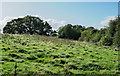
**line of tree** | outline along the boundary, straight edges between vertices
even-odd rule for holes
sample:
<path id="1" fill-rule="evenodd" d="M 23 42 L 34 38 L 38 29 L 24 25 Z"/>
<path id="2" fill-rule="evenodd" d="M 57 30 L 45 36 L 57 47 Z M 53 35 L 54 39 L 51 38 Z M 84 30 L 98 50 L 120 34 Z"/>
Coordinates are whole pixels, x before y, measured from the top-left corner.
<path id="1" fill-rule="evenodd" d="M 78 25 L 74 25 L 68 24 L 64 26 L 58 28 L 58 32 L 57 33 L 54 29 L 53 31 L 52 28 L 47 22 L 45 22 L 38 17 L 29 16 L 25 16 L 27 17 L 15 19 L 9 22 L 8 21 L 6 25 L 3 29 L 3 33 L 16 34 L 36 34 L 50 36 L 58 36 L 58 38 L 62 38 L 71 39 L 82 41 L 91 42 L 96 42 L 102 45 L 109 46 L 114 45 L 118 47 L 120 47 L 120 17 L 118 17 L 114 20 L 112 20 L 109 22 L 109 26 L 105 28 L 99 29 L 101 30 L 96 29 L 93 27 L 89 27 L 85 28 L 84 26 Z"/>
<path id="2" fill-rule="evenodd" d="M 93 27 L 86 27 L 88 28 L 83 27 L 80 25 L 74 25 L 68 24 L 63 27 L 60 27 L 58 30 L 58 37 L 61 38 L 65 38 L 77 40 L 81 41 L 92 42 L 96 42 L 102 45 L 108 46 L 115 45 L 116 47 L 120 47 L 120 17 L 118 17 L 114 20 L 110 20 L 109 25 L 108 27 L 100 29 L 101 30 L 96 29 Z"/>

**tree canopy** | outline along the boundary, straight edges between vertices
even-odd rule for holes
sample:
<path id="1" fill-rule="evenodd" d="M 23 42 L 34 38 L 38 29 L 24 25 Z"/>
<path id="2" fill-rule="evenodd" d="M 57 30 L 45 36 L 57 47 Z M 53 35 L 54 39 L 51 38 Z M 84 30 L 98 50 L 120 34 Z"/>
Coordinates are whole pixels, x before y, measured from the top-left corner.
<path id="1" fill-rule="evenodd" d="M 120 17 L 118 17 L 114 20 L 112 20 L 109 22 L 109 26 L 105 28 L 99 29 L 101 30 L 96 29 L 93 27 L 89 27 L 85 28 L 85 27 L 80 25 L 76 25 L 68 24 L 64 26 L 58 28 L 58 32 L 52 30 L 52 28 L 45 20 L 45 22 L 38 17 L 28 16 L 23 17 L 25 18 L 21 18 L 15 19 L 7 23 L 5 27 L 3 29 L 3 33 L 16 34 L 35 34 L 51 36 L 58 36 L 60 38 L 64 38 L 77 40 L 91 42 L 96 42 L 100 44 L 101 45 L 103 45 L 110 46 L 114 44 L 115 46 L 120 47 Z M 59 34 L 56 34 L 57 33 Z"/>
<path id="2" fill-rule="evenodd" d="M 73 26 L 70 24 L 65 25 L 64 27 L 60 27 L 58 31 L 58 37 L 61 38 L 66 38 L 71 39 L 78 40 L 78 38 L 79 38 L 81 34 L 81 30 L 84 30 L 84 27 L 83 29 L 81 25 L 77 25 Z"/>
<path id="3" fill-rule="evenodd" d="M 25 16 L 24 18 L 13 19 L 12 21 L 8 22 L 7 23 L 5 27 L 3 29 L 3 33 L 16 34 L 34 34 L 45 35 L 50 36 L 51 35 L 55 35 L 56 31 L 53 31 L 51 26 L 45 21 L 44 23 L 43 20 L 42 20 L 38 17 L 29 16 Z"/>
<path id="4" fill-rule="evenodd" d="M 96 29 L 93 27 L 88 27 L 86 28 L 80 25 L 74 25 L 68 24 L 59 28 L 58 31 L 58 37 L 61 38 L 65 38 L 78 40 L 82 41 L 91 42 L 96 42 L 101 45 L 109 46 L 114 45 L 117 47 L 120 47 L 120 17 L 115 18 L 117 19 L 111 20 L 110 19 L 109 25 L 108 27 L 100 29 L 101 30 Z"/>

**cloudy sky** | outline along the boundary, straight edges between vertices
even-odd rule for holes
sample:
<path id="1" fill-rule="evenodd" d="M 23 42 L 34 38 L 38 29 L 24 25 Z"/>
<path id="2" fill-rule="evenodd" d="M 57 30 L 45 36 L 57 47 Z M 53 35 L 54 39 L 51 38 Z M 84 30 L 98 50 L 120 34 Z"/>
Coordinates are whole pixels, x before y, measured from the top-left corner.
<path id="1" fill-rule="evenodd" d="M 0 12 L 1 16 L 0 17 L 0 29 L 2 29 L 9 20 L 15 19 L 19 17 L 23 17 L 27 15 L 31 15 L 34 16 L 39 17 L 43 20 L 48 21 L 48 22 L 55 30 L 59 28 L 57 27 L 64 26 L 66 24 L 77 24 L 82 25 L 87 27 L 92 26 L 99 29 L 103 27 L 108 25 L 109 20 L 112 20 L 116 18 L 114 17 L 118 15 L 118 3 L 117 1 L 115 2 L 2 2 L 2 5 L 0 2 L 0 9 L 2 9 L 2 12 Z"/>

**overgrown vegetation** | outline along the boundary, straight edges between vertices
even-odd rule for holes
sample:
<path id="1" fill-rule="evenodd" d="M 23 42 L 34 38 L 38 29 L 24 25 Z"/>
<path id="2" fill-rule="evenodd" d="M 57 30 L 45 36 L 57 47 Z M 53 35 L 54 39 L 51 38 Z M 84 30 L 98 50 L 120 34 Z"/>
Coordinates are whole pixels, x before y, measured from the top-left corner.
<path id="1" fill-rule="evenodd" d="M 92 43 L 81 42 L 72 40 L 64 39 L 59 39 L 55 37 L 42 36 L 38 35 L 31 35 L 23 34 L 25 35 L 9 34 L 2 34 L 2 40 L 0 40 L 2 43 L 1 42 L 2 50 L 2 58 L 0 62 L 2 65 L 2 67 L 0 69 L 3 71 L 0 73 L 5 74 L 14 74 L 15 72 L 15 67 L 17 64 L 16 71 L 16 73 L 19 74 L 26 74 L 30 75 L 37 74 L 51 74 L 53 75 L 58 74 L 120 74 L 119 69 L 120 71 L 120 67 L 118 63 L 118 51 L 115 51 L 112 47 L 104 46 L 98 46 Z"/>
<path id="2" fill-rule="evenodd" d="M 119 17 L 114 20 L 111 20 L 108 27 L 99 30 L 94 28 L 95 27 L 89 27 L 85 28 L 84 26 L 78 25 L 74 25 L 68 24 L 58 29 L 58 34 L 56 34 L 56 31 L 53 31 L 51 26 L 46 22 L 42 22 L 44 21 L 38 18 L 39 17 L 25 16 L 27 17 L 15 19 L 7 23 L 3 30 L 2 39 L 0 38 L 1 45 L 2 49 L 1 62 L 2 66 L 0 70 L 2 70 L 2 74 L 30 74 L 28 75 L 35 74 L 66 74 L 116 74 L 120 74 L 120 67 L 118 63 L 118 57 L 119 53 L 118 53 L 120 46 L 120 19 Z M 56 36 L 57 37 L 52 37 L 52 36 Z M 65 39 L 60 39 L 63 38 Z"/>
<path id="3" fill-rule="evenodd" d="M 120 46 L 120 19 L 118 16 L 115 20 L 111 20 L 109 23 L 109 26 L 105 28 L 99 29 L 101 30 L 96 29 L 93 27 L 89 27 L 85 28 L 84 26 L 78 25 L 74 25 L 68 24 L 64 26 L 58 28 L 58 36 L 59 38 L 63 38 L 77 40 L 89 42 L 95 42 L 101 45 L 109 46 L 113 45 L 117 47 L 118 49 Z M 27 17 L 15 19 L 7 23 L 8 24 L 4 27 L 3 32 L 3 33 L 16 34 L 34 34 L 50 36 L 57 36 L 57 32 L 52 30 L 52 28 L 48 23 L 43 21 L 44 20 L 39 19 L 39 17 L 25 16 Z"/>
<path id="4" fill-rule="evenodd" d="M 73 26 L 70 24 L 63 26 L 65 27 L 61 27 L 57 30 L 59 30 L 58 33 L 58 37 L 61 38 L 65 38 L 77 40 L 89 42 L 96 42 L 101 45 L 109 46 L 113 45 L 117 47 L 117 48 L 120 47 L 120 19 L 118 16 L 115 20 L 111 20 L 109 23 L 109 26 L 105 28 L 99 29 L 101 30 L 96 29 L 93 27 L 86 27 L 88 28 L 83 27 L 80 25 L 73 25 Z"/>

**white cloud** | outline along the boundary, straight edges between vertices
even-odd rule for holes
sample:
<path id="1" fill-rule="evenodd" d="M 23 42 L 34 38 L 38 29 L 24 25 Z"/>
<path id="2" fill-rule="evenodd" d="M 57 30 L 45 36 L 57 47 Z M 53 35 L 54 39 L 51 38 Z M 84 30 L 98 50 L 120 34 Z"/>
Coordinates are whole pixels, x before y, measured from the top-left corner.
<path id="1" fill-rule="evenodd" d="M 57 30 L 60 26 L 65 25 L 66 21 L 60 21 L 53 19 L 45 19 L 43 18 L 42 20 L 46 21 L 52 26 L 53 30 Z M 21 18 L 25 17 L 25 16 L 11 17 L 7 16 L 2 20 L 0 22 L 0 28 L 2 33 L 3 31 L 3 29 L 7 23 L 8 22 L 14 19 Z M 41 20 L 42 17 L 38 15 L 30 15 L 32 16 L 39 17 Z"/>
<path id="2" fill-rule="evenodd" d="M 108 16 L 104 18 L 106 19 L 100 22 L 101 25 L 108 26 L 110 20 L 112 20 L 116 19 L 116 16 Z"/>
<path id="3" fill-rule="evenodd" d="M 21 18 L 25 17 L 24 16 L 12 17 L 7 16 L 2 20 L 0 22 L 0 28 L 2 33 L 3 31 L 3 29 L 7 23 L 8 22 L 14 19 Z"/>
<path id="4" fill-rule="evenodd" d="M 7 22 L 11 21 L 12 19 L 12 17 L 10 17 L 6 16 L 3 20 L 0 21 L 0 28 L 2 33 L 3 29 Z"/>
<path id="5" fill-rule="evenodd" d="M 52 27 L 55 31 L 56 30 L 61 26 L 65 25 L 66 23 L 66 21 L 62 21 L 64 20 L 60 21 L 53 19 L 43 19 L 43 20 L 48 22 Z"/>

